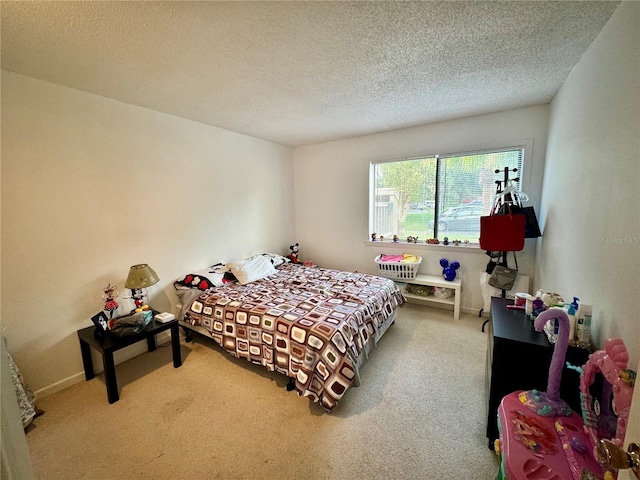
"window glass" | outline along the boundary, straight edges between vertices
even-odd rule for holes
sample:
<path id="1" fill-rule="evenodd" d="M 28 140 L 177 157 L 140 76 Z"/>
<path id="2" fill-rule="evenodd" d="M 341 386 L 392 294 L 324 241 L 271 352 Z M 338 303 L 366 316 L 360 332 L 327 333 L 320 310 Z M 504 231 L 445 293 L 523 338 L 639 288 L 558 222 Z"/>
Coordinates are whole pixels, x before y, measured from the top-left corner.
<path id="1" fill-rule="evenodd" d="M 524 154 L 524 147 L 496 151 L 486 151 L 459 155 L 437 156 L 372 164 L 372 199 L 370 203 L 370 232 L 389 240 L 396 234 L 402 242 L 410 236 L 415 237 L 421 242 L 431 238 L 467 241 L 477 244 L 479 237 L 480 217 L 489 213 L 495 197 L 497 187 L 496 180 L 504 179 L 504 168 L 510 169 L 509 178 L 519 178 Z M 520 189 L 520 181 L 514 181 L 515 188 Z"/>

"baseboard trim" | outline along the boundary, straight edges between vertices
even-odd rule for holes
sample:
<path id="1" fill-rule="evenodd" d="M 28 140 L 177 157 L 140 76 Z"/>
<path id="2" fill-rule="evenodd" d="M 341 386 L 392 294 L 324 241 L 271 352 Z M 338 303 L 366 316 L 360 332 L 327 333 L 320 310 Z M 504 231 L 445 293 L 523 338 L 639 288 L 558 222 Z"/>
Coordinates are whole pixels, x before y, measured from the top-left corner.
<path id="1" fill-rule="evenodd" d="M 72 375 L 64 379 L 42 388 L 34 392 L 37 398 L 44 398 L 69 387 L 77 383 L 85 380 L 85 374 L 83 369 L 82 371 Z M 114 353 L 114 361 L 116 365 L 124 362 L 142 354 L 148 351 L 148 349 L 146 341 L 141 341 Z M 103 364 L 100 354 L 92 350 L 92 356 L 95 374 L 100 374 L 103 370 Z M 156 342 L 159 347 L 166 343 L 170 343 L 171 339 L 170 332 L 165 331 L 156 335 Z"/>
<path id="2" fill-rule="evenodd" d="M 82 371 L 53 384 L 45 387 L 34 392 L 37 398 L 44 398 L 53 394 L 57 392 L 65 389 L 85 379 L 84 371 Z"/>

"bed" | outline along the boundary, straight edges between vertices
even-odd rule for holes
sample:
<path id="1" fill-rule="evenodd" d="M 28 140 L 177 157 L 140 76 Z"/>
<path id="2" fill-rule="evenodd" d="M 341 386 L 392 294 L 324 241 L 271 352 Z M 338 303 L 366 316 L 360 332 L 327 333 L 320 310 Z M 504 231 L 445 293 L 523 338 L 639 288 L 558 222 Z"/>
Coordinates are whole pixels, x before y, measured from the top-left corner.
<path id="1" fill-rule="evenodd" d="M 180 321 L 182 326 L 211 337 L 225 350 L 233 355 L 290 377 L 289 388 L 317 402 L 327 411 L 331 411 L 350 387 L 360 385 L 359 371 L 371 351 L 394 320 L 397 308 L 405 302 L 394 281 L 373 275 L 312 267 L 290 263 L 278 255 L 264 254 L 243 261 L 210 268 L 204 272 L 185 275 L 174 284 L 181 301 Z"/>

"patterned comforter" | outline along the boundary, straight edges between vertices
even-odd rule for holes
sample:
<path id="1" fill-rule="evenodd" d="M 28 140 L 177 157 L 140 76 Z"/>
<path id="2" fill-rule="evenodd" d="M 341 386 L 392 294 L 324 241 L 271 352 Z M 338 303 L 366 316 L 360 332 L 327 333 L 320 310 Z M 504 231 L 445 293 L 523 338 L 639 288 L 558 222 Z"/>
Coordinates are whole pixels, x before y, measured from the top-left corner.
<path id="1" fill-rule="evenodd" d="M 233 355 L 286 375 L 294 380 L 297 392 L 318 402 L 328 411 L 334 408 L 350 386 L 357 384 L 358 368 L 393 319 L 393 311 L 405 301 L 398 288 L 391 280 L 366 274 L 345 272 L 291 264 L 277 266 L 277 273 L 243 286 L 238 283 L 212 288 L 202 293 L 192 302 L 183 319 L 188 324 L 205 328 L 216 342 Z"/>

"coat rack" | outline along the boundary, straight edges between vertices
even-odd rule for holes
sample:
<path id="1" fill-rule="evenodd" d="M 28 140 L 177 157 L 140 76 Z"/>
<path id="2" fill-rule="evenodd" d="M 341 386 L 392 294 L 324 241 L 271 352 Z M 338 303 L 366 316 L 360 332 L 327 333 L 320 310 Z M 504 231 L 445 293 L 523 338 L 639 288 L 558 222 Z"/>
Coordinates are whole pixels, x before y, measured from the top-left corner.
<path id="1" fill-rule="evenodd" d="M 505 166 L 503 170 L 504 174 L 504 180 L 496 180 L 496 198 L 503 193 L 509 184 L 510 181 L 520 181 L 519 177 L 509 179 L 509 172 L 517 173 L 517 168 L 510 169 Z M 497 201 L 493 208 L 500 210 L 502 206 L 509 204 L 519 203 L 513 198 L 513 194 L 509 192 L 508 194 L 508 198 L 504 197 L 499 205 Z M 500 257 L 502 259 L 499 263 L 504 266 L 507 266 L 507 251 L 502 251 Z M 506 298 L 506 291 L 502 288 L 502 298 Z M 497 174 L 502 171 L 496 168 L 495 173 Z"/>
<path id="2" fill-rule="evenodd" d="M 517 168 L 509 169 L 509 167 L 505 167 L 501 170 L 497 168 L 493 173 L 498 174 L 502 171 L 504 175 L 503 180 L 495 180 L 496 188 L 496 199 L 499 199 L 508 186 L 510 181 L 520 181 L 519 177 L 509 178 L 510 173 L 517 173 Z M 507 192 L 508 198 L 505 196 L 500 200 L 491 205 L 493 209 L 499 211 L 503 205 L 519 203 L 513 196 L 513 193 Z M 505 251 L 500 252 L 499 259 L 497 263 L 506 267 L 507 265 L 507 252 Z M 484 332 L 485 326 L 490 320 L 486 319 L 482 326 L 482 332 Z M 506 290 L 502 289 L 501 292 L 501 297 L 506 298 Z M 479 316 L 483 315 L 483 309 L 480 309 Z"/>
<path id="3" fill-rule="evenodd" d="M 507 187 L 510 181 L 520 181 L 519 177 L 509 178 L 509 172 L 517 173 L 517 168 L 509 169 L 508 167 L 504 167 L 503 171 L 504 173 L 504 180 L 496 180 L 495 183 L 497 184 L 496 191 L 496 196 L 501 195 Z M 504 204 L 507 202 L 512 204 L 515 203 L 519 203 L 513 197 L 511 193 L 508 193 L 509 197 L 508 199 L 503 199 L 502 204 Z M 501 169 L 496 169 L 495 172 L 497 174 L 501 172 Z"/>

